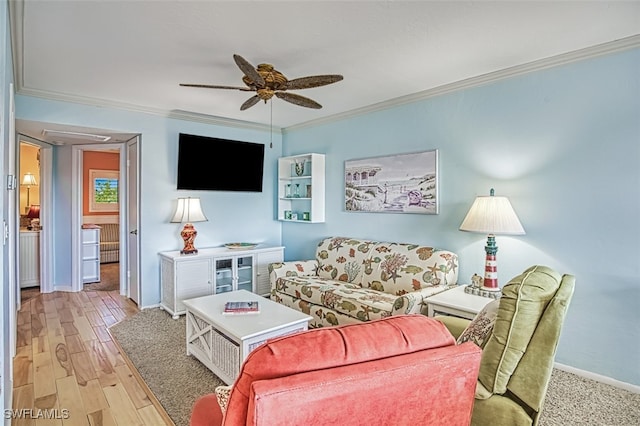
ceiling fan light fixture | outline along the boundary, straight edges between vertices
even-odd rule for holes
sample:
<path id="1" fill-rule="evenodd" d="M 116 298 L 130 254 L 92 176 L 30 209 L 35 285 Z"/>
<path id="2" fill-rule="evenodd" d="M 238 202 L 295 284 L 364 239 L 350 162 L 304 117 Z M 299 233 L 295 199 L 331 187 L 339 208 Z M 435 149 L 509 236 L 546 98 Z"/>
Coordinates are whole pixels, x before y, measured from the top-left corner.
<path id="1" fill-rule="evenodd" d="M 42 130 L 42 136 L 58 137 L 62 137 L 71 139 L 84 140 L 95 142 L 107 142 L 111 140 L 111 136 L 98 135 L 89 133 L 74 132 L 68 131 L 53 130 L 47 129 Z"/>

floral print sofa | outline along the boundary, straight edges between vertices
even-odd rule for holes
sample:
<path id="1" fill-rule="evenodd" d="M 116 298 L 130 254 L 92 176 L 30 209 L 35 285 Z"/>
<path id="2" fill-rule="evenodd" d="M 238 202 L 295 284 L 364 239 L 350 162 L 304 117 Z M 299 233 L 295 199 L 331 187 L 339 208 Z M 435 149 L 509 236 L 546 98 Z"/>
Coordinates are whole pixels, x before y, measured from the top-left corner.
<path id="1" fill-rule="evenodd" d="M 426 314 L 425 298 L 445 290 L 457 284 L 458 268 L 458 259 L 456 254 L 449 251 L 409 243 L 380 242 L 342 237 L 330 237 L 319 242 L 316 251 L 316 259 L 275 263 L 269 265 L 271 290 L 271 299 L 289 307 L 299 310 L 313 317 L 309 327 L 331 326 L 366 321 L 401 314 L 421 313 Z"/>

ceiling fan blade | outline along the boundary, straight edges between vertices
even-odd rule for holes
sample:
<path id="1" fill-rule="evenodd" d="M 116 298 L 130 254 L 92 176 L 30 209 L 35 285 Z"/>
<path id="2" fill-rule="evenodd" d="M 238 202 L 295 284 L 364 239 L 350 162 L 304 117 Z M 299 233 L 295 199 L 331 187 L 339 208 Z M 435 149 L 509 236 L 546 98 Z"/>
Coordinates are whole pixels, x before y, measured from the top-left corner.
<path id="1" fill-rule="evenodd" d="M 191 87 L 203 88 L 222 89 L 229 89 L 245 91 L 253 91 L 252 89 L 245 87 L 230 86 L 218 85 L 193 84 L 182 84 L 181 82 L 180 86 Z"/>
<path id="2" fill-rule="evenodd" d="M 309 108 L 318 109 L 323 108 L 320 104 L 310 99 L 293 93 L 283 92 L 274 92 L 277 97 L 293 104 Z"/>
<path id="3" fill-rule="evenodd" d="M 257 86 L 261 88 L 265 86 L 265 82 L 261 75 L 257 72 L 256 68 L 247 61 L 239 55 L 235 54 L 233 56 L 235 62 L 242 72 L 254 82 Z"/>
<path id="4" fill-rule="evenodd" d="M 293 90 L 310 88 L 322 86 L 334 83 L 343 80 L 343 75 L 319 75 L 317 76 L 313 76 L 305 77 L 289 80 L 286 87 Z"/>
<path id="5" fill-rule="evenodd" d="M 255 105 L 261 99 L 256 95 L 250 98 L 241 105 L 240 110 L 243 111 Z"/>

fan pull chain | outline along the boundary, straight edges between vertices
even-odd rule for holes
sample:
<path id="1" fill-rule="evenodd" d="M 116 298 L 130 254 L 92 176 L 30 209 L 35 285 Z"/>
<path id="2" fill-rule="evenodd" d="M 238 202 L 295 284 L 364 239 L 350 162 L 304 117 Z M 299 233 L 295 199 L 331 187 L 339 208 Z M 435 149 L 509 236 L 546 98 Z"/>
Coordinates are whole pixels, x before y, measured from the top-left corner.
<path id="1" fill-rule="evenodd" d="M 273 103 L 271 100 L 270 105 L 270 147 L 272 150 L 273 146 L 273 141 L 272 143 L 273 137 Z"/>

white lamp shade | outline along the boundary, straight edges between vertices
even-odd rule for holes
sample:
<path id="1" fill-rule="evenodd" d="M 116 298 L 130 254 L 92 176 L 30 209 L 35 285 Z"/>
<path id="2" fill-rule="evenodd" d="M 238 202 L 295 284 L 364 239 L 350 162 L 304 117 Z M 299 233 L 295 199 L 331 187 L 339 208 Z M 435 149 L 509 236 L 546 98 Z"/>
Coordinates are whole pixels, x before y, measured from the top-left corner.
<path id="1" fill-rule="evenodd" d="M 37 185 L 37 183 L 33 174 L 29 172 L 27 172 L 24 176 L 23 178 L 22 185 L 29 186 L 33 186 Z"/>
<path id="2" fill-rule="evenodd" d="M 468 212 L 459 229 L 463 231 L 467 231 L 488 234 L 499 234 L 522 235 L 526 233 L 507 197 L 492 196 L 478 196 Z"/>
<path id="3" fill-rule="evenodd" d="M 176 210 L 170 222 L 175 223 L 187 223 L 207 221 L 208 220 L 202 210 L 199 198 L 192 198 L 179 198 L 177 204 Z"/>

